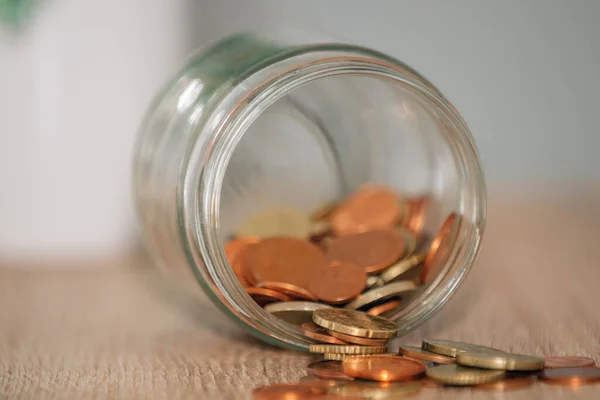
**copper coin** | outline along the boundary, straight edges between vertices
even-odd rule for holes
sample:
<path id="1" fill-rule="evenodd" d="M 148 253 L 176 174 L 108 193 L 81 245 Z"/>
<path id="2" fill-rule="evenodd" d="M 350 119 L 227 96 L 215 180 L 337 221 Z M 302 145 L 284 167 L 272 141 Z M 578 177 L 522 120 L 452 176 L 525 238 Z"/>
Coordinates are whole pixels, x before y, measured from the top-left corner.
<path id="1" fill-rule="evenodd" d="M 549 357 L 545 357 L 545 361 L 544 368 L 563 368 L 586 367 L 595 367 L 596 365 L 595 361 L 591 358 L 574 356 L 551 356 Z"/>
<path id="2" fill-rule="evenodd" d="M 262 306 L 266 304 L 274 302 L 287 301 L 293 300 L 288 296 L 282 293 L 273 290 L 262 288 L 249 287 L 245 289 L 248 294 L 260 305 Z"/>
<path id="3" fill-rule="evenodd" d="M 418 360 L 414 360 L 401 357 L 396 357 L 372 355 L 368 356 L 351 357 L 342 362 L 342 369 L 345 374 L 355 378 L 386 382 L 391 381 L 404 381 L 417 379 L 425 375 L 426 369 L 426 365 Z"/>
<path id="4" fill-rule="evenodd" d="M 403 226 L 404 225 L 410 232 L 419 237 L 423 230 L 425 219 L 425 212 L 427 207 L 429 203 L 429 196 L 423 196 L 416 198 L 407 200 L 406 204 L 407 210 L 407 214 L 405 217 Z"/>
<path id="5" fill-rule="evenodd" d="M 324 380 L 317 377 L 313 375 L 307 375 L 299 379 L 299 382 L 304 383 L 309 382 L 317 386 L 321 386 L 327 388 L 337 385 L 340 382 L 338 382 L 334 380 Z"/>
<path id="6" fill-rule="evenodd" d="M 421 360 L 426 361 L 442 364 L 454 364 L 455 360 L 454 358 L 430 352 L 422 349 L 418 347 L 406 346 L 401 346 L 399 351 L 402 355 Z"/>
<path id="7" fill-rule="evenodd" d="M 231 267 L 243 288 L 250 287 L 253 285 L 248 280 L 245 273 L 245 252 L 250 244 L 256 243 L 261 239 L 254 237 L 248 237 L 244 238 L 239 238 L 231 240 L 224 246 L 224 250 L 229 263 Z"/>
<path id="8" fill-rule="evenodd" d="M 447 218 L 439 232 L 430 245 L 429 251 L 425 260 L 423 270 L 421 271 L 420 280 L 422 284 L 432 282 L 439 272 L 454 240 L 454 235 L 463 218 L 452 212 Z"/>
<path id="9" fill-rule="evenodd" d="M 377 316 L 383 314 L 387 312 L 395 309 L 401 305 L 403 301 L 396 299 L 392 299 L 380 305 L 373 307 L 367 311 L 367 314 L 371 315 L 375 315 Z"/>
<path id="10" fill-rule="evenodd" d="M 323 328 L 311 322 L 309 323 L 305 323 L 301 325 L 301 330 L 304 335 L 308 337 L 324 343 L 337 344 L 344 345 L 348 343 L 332 336 Z"/>
<path id="11" fill-rule="evenodd" d="M 367 346 L 386 346 L 389 340 L 390 339 L 373 339 L 361 337 L 354 336 L 334 331 L 330 330 L 326 330 L 327 333 L 336 338 L 344 342 L 349 343 Z"/>
<path id="12" fill-rule="evenodd" d="M 313 276 L 318 275 L 330 265 L 320 248 L 304 240 L 291 237 L 278 237 L 265 239 L 247 248 L 245 260 L 247 271 L 257 283 L 266 281 L 288 283 L 306 289 L 310 280 Z"/>
<path id="13" fill-rule="evenodd" d="M 269 289 L 277 291 L 282 293 L 292 298 L 292 299 L 303 300 L 317 301 L 318 300 L 316 296 L 308 290 L 288 283 L 280 282 L 274 282 L 267 281 L 263 282 L 259 282 L 256 287 Z"/>
<path id="14" fill-rule="evenodd" d="M 307 371 L 311 374 L 323 379 L 339 380 L 350 381 L 355 379 L 347 375 L 342 371 L 341 362 L 332 360 L 321 361 L 312 363 L 307 366 Z"/>
<path id="15" fill-rule="evenodd" d="M 417 393 L 421 388 L 421 382 L 417 381 L 411 382 L 377 382 L 355 381 L 351 382 L 340 383 L 328 389 L 330 393 L 337 395 L 336 399 L 342 400 L 346 400 L 355 396 L 363 400 L 370 399 L 385 399 L 389 400 L 396 399 L 404 399 Z"/>
<path id="16" fill-rule="evenodd" d="M 402 216 L 402 209 L 399 197 L 392 191 L 386 187 L 374 185 L 369 185 L 361 188 L 338 207 L 331 215 L 331 224 L 334 231 L 337 235 L 345 235 L 358 233 L 373 230 L 390 229 L 397 225 Z"/>
<path id="17" fill-rule="evenodd" d="M 503 380 L 484 384 L 476 385 L 475 388 L 480 390 L 491 391 L 503 392 L 521 389 L 531 386 L 535 382 L 536 378 L 535 376 L 531 376 L 519 377 L 515 376 L 509 377 L 508 376 Z"/>
<path id="18" fill-rule="evenodd" d="M 396 262 L 404 253 L 405 245 L 403 237 L 394 230 L 373 230 L 373 231 L 338 237 L 332 240 L 327 247 L 326 252 L 327 258 L 331 261 L 347 261 L 364 267 L 366 272 L 371 273 L 375 273 L 383 270 Z"/>
<path id="19" fill-rule="evenodd" d="M 576 368 L 556 368 L 546 369 L 540 374 L 540 378 L 544 380 L 548 383 L 554 383 L 569 386 L 578 386 L 589 383 L 600 382 L 600 368 L 596 367 L 580 367 Z"/>
<path id="20" fill-rule="evenodd" d="M 252 395 L 252 400 L 270 400 L 293 399 L 300 400 L 318 398 L 327 394 L 327 386 L 316 384 L 312 382 L 299 382 L 297 383 L 293 383 L 277 384 L 259 387 L 253 390 Z"/>
<path id="21" fill-rule="evenodd" d="M 308 289 L 315 294 L 318 299 L 329 304 L 342 304 L 351 300 L 360 294 L 365 288 L 367 278 L 367 274 L 363 266 L 343 261 L 334 261 L 328 268 L 313 276 L 308 285 Z"/>

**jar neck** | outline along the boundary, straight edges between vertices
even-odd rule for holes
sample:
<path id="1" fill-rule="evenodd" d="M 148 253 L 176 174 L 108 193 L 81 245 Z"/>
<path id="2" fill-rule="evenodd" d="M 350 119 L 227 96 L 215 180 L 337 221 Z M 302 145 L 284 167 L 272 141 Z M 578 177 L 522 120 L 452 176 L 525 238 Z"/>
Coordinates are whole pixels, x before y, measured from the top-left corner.
<path id="1" fill-rule="evenodd" d="M 453 159 L 459 170 L 460 200 L 455 209 L 464 216 L 448 255 L 444 268 L 433 282 L 416 296 L 409 305 L 394 315 L 401 333 L 406 333 L 439 309 L 459 285 L 477 255 L 485 219 L 485 188 L 479 160 L 471 135 L 466 125 L 454 108 L 431 84 L 404 64 L 367 49 L 344 45 L 324 45 L 307 48 L 299 47 L 279 52 L 262 63 L 254 63 L 236 78 L 236 84 L 229 89 L 212 108 L 211 113 L 197 127 L 198 133 L 185 162 L 180 179 L 177 207 L 185 251 L 198 279 L 218 306 L 241 322 L 262 340 L 284 347 L 306 350 L 311 342 L 297 329 L 268 314 L 245 293 L 228 264 L 224 251 L 220 223 L 220 197 L 226 168 L 236 146 L 250 125 L 270 106 L 296 89 L 315 81 L 335 76 L 356 75 L 381 79 L 399 85 L 435 110 L 440 122 L 445 126 L 445 139 L 450 145 Z"/>

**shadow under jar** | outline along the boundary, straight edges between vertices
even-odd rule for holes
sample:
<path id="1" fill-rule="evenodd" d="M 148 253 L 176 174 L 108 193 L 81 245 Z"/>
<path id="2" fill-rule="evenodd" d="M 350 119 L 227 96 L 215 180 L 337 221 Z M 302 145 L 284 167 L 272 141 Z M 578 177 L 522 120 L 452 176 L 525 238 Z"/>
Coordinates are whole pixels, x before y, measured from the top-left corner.
<path id="1" fill-rule="evenodd" d="M 485 183 L 473 138 L 457 111 L 434 86 L 404 63 L 370 49 L 344 44 L 291 42 L 249 34 L 235 34 L 194 55 L 153 102 L 143 124 L 136 147 L 134 171 L 134 195 L 145 242 L 164 272 L 188 292 L 205 292 L 229 316 L 263 341 L 287 348 L 307 350 L 312 340 L 303 335 L 298 327 L 286 323 L 264 311 L 241 287 L 227 260 L 223 247 L 237 225 L 253 214 L 272 207 L 286 206 L 309 212 L 321 205 L 341 200 L 367 182 L 388 186 L 404 198 L 426 195 L 430 200 L 425 212 L 423 232 L 430 242 L 451 212 L 460 215 L 444 257 L 431 280 L 388 316 L 396 322 L 401 336 L 427 319 L 447 301 L 476 259 L 485 223 Z"/>

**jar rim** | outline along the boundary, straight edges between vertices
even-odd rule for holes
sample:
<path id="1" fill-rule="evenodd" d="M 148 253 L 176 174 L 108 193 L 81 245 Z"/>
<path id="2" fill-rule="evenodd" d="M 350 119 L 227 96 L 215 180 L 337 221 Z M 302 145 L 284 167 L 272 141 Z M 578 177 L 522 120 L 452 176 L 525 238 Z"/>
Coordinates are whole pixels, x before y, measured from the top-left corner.
<path id="1" fill-rule="evenodd" d="M 240 82 L 221 98 L 208 119 L 202 126 L 190 153 L 180 181 L 177 205 L 185 250 L 195 275 L 213 301 L 223 310 L 260 339 L 279 346 L 305 351 L 311 341 L 294 328 L 267 313 L 246 294 L 229 267 L 221 240 L 219 214 L 221 189 L 226 167 L 237 144 L 247 129 L 263 111 L 290 92 L 301 86 L 327 77 L 351 74 L 386 79 L 401 85 L 428 102 L 441 112 L 453 135 L 455 156 L 459 158 L 472 199 L 466 220 L 473 223 L 463 224 L 447 257 L 445 270 L 402 311 L 399 317 L 407 321 L 399 331 L 405 334 L 442 307 L 462 281 L 477 255 L 485 224 L 485 185 L 480 163 L 470 131 L 456 110 L 432 84 L 403 63 L 372 50 L 350 45 L 320 45 L 293 49 L 246 72 Z M 309 55 L 309 60 L 298 63 L 299 57 Z"/>

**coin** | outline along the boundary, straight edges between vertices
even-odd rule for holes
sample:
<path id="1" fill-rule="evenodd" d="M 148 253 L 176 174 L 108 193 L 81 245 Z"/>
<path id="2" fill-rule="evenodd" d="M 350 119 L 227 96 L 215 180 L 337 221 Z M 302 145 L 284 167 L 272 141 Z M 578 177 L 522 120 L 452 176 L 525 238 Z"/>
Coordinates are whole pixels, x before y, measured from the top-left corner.
<path id="1" fill-rule="evenodd" d="M 374 316 L 358 311 L 333 308 L 318 310 L 313 313 L 313 321 L 318 325 L 326 329 L 355 336 L 379 339 L 385 339 L 393 337 L 397 332 L 398 328 L 393 322 L 385 318 L 378 316 Z"/>
<path id="2" fill-rule="evenodd" d="M 325 331 L 330 334 L 330 335 L 344 342 L 361 345 L 370 346 L 387 346 L 389 339 L 372 339 L 355 336 L 345 334 L 329 330 Z"/>
<path id="3" fill-rule="evenodd" d="M 441 365 L 433 367 L 427 370 L 426 375 L 431 379 L 443 384 L 454 385 L 476 385 L 493 382 L 504 378 L 506 372 L 499 370 L 490 370 L 465 367 L 452 364 L 450 365 Z"/>
<path id="4" fill-rule="evenodd" d="M 259 283 L 264 281 L 288 283 L 303 288 L 307 288 L 309 280 L 330 266 L 323 253 L 318 247 L 304 240 L 290 237 L 266 238 L 248 247 L 245 261 L 248 274 L 252 277 L 251 281 Z"/>
<path id="5" fill-rule="evenodd" d="M 424 339 L 422 343 L 422 349 L 438 354 L 445 355 L 451 357 L 456 357 L 457 354 L 461 352 L 498 352 L 503 353 L 502 351 L 489 347 L 453 341 L 443 340 L 434 340 Z"/>
<path id="6" fill-rule="evenodd" d="M 242 223 L 235 231 L 235 237 L 257 237 L 264 238 L 285 236 L 290 237 L 304 238 L 308 237 L 310 230 L 311 223 L 308 215 L 299 210 L 291 208 L 277 208 L 262 211 L 252 216 Z"/>
<path id="7" fill-rule="evenodd" d="M 325 380 L 315 377 L 317 376 L 311 375 L 306 375 L 298 380 L 302 383 L 309 382 L 314 385 L 319 386 L 325 387 L 329 387 L 337 385 L 340 382 L 333 380 Z"/>
<path id="8" fill-rule="evenodd" d="M 265 288 L 277 291 L 285 294 L 293 299 L 302 300 L 316 301 L 318 300 L 316 296 L 308 290 L 288 283 L 281 282 L 277 282 L 263 281 L 265 282 L 260 282 L 255 286 L 261 288 Z"/>
<path id="9" fill-rule="evenodd" d="M 348 262 L 340 261 L 334 261 L 328 268 L 313 276 L 308 285 L 309 290 L 316 295 L 319 300 L 331 304 L 341 304 L 345 303 L 359 295 L 363 290 L 365 286 L 367 278 L 367 274 L 363 267 Z"/>
<path id="10" fill-rule="evenodd" d="M 344 236 L 337 237 L 331 240 L 327 246 L 326 251 L 327 258 L 331 261 L 347 261 L 364 267 L 366 272 L 371 273 L 376 273 L 388 267 L 393 264 L 401 257 L 404 252 L 405 247 L 404 240 L 400 234 L 393 230 L 374 230 L 366 232 Z"/>
<path id="11" fill-rule="evenodd" d="M 309 234 L 309 240 L 314 243 L 319 243 L 331 234 L 331 227 L 327 221 L 318 221 L 312 223 Z"/>
<path id="12" fill-rule="evenodd" d="M 443 265 L 460 226 L 462 222 L 462 217 L 452 212 L 448 217 L 437 235 L 431 243 L 428 253 L 424 262 L 424 267 L 421 273 L 420 280 L 422 284 L 429 283 L 436 277 Z"/>
<path id="13" fill-rule="evenodd" d="M 387 283 L 395 280 L 401 276 L 401 275 L 420 264 L 424 261 L 425 257 L 423 254 L 417 254 L 401 260 L 396 263 L 383 271 L 380 275 L 380 278 L 383 283 Z"/>
<path id="14" fill-rule="evenodd" d="M 307 366 L 307 371 L 311 374 L 316 376 L 322 379 L 341 380 L 351 381 L 355 379 L 345 374 L 342 370 L 341 362 L 333 360 L 326 360 L 312 363 Z"/>
<path id="15" fill-rule="evenodd" d="M 362 308 L 394 297 L 398 297 L 409 292 L 415 291 L 418 287 L 414 282 L 406 280 L 408 281 L 401 281 L 390 283 L 379 288 L 372 289 L 364 293 L 351 302 L 346 305 L 345 308 L 354 310 Z"/>
<path id="16" fill-rule="evenodd" d="M 348 344 L 343 341 L 328 334 L 326 330 L 318 326 L 312 322 L 308 323 L 301 324 L 301 330 L 304 335 L 308 337 L 316 340 L 321 342 L 333 344 Z"/>
<path id="17" fill-rule="evenodd" d="M 261 239 L 253 237 L 249 237 L 245 238 L 240 238 L 231 240 L 223 247 L 228 261 L 233 271 L 241 285 L 245 288 L 253 286 L 248 280 L 245 271 L 245 252 L 250 244 L 256 243 Z"/>
<path id="18" fill-rule="evenodd" d="M 488 391 L 504 392 L 509 391 L 516 390 L 524 388 L 531 386 L 535 382 L 536 378 L 535 376 L 514 377 L 507 377 L 503 380 L 495 382 L 478 385 L 477 384 L 476 389 Z"/>
<path id="19" fill-rule="evenodd" d="M 328 219 L 338 206 L 338 203 L 332 202 L 331 202 L 318 207 L 311 213 L 310 218 L 313 221 L 320 221 Z"/>
<path id="20" fill-rule="evenodd" d="M 324 353 L 323 356 L 324 360 L 333 361 L 342 361 L 347 358 L 352 357 L 352 355 L 341 354 L 331 353 Z"/>
<path id="21" fill-rule="evenodd" d="M 288 302 L 270 304 L 264 307 L 265 310 L 273 315 L 278 317 L 287 322 L 296 325 L 301 325 L 304 323 L 308 323 L 312 321 L 312 315 L 315 310 L 330 308 L 330 306 L 318 303 L 297 301 L 286 301 Z"/>
<path id="22" fill-rule="evenodd" d="M 245 289 L 248 294 L 252 297 L 252 299 L 262 306 L 269 303 L 278 302 L 284 302 L 292 300 L 290 297 L 282 293 L 268 289 L 251 287 Z"/>
<path id="23" fill-rule="evenodd" d="M 314 384 L 311 382 L 300 382 L 298 383 L 291 383 L 277 384 L 259 387 L 253 390 L 252 395 L 252 400 L 278 400 L 287 398 L 300 400 L 305 399 L 311 399 L 327 394 L 327 387 L 323 385 Z"/>
<path id="24" fill-rule="evenodd" d="M 356 378 L 385 382 L 394 381 L 403 381 L 412 380 L 424 376 L 426 369 L 425 364 L 417 360 L 413 360 L 401 357 L 380 356 L 372 355 L 373 356 L 353 357 L 347 359 L 342 362 L 342 371 L 347 375 Z"/>
<path id="25" fill-rule="evenodd" d="M 525 355 L 508 353 L 472 352 L 461 352 L 456 355 L 456 363 L 460 365 L 471 367 L 512 371 L 534 371 L 543 369 L 544 365 L 544 359 L 542 358 Z"/>
<path id="26" fill-rule="evenodd" d="M 429 196 L 424 196 L 412 199 L 408 199 L 406 203 L 407 207 L 407 214 L 408 214 L 405 218 L 403 225 L 410 231 L 414 234 L 418 236 L 422 233 L 424 225 L 425 219 L 425 212 L 430 201 Z"/>
<path id="27" fill-rule="evenodd" d="M 410 357 L 421 360 L 428 361 L 441 364 L 452 364 L 455 362 L 454 358 L 438 354 L 432 353 L 417 347 L 407 346 L 401 346 L 399 352 L 405 356 Z"/>
<path id="28" fill-rule="evenodd" d="M 417 245 L 417 241 L 415 236 L 411 233 L 401 228 L 396 231 L 403 237 L 404 240 L 405 248 L 401 258 L 406 258 L 412 255 L 412 254 L 415 250 Z"/>
<path id="29" fill-rule="evenodd" d="M 356 355 L 377 354 L 381 354 L 387 352 L 387 346 L 370 346 L 348 345 L 315 344 L 310 344 L 309 349 L 310 353 L 335 354 Z"/>
<path id="30" fill-rule="evenodd" d="M 379 276 L 374 275 L 370 275 L 367 277 L 365 289 L 369 289 L 375 286 L 379 286 L 384 283 L 380 280 Z"/>
<path id="31" fill-rule="evenodd" d="M 585 367 L 595 367 L 596 365 L 595 361 L 591 358 L 574 356 L 552 356 L 550 357 L 545 357 L 545 361 L 544 368 L 562 368 Z"/>
<path id="32" fill-rule="evenodd" d="M 596 382 L 600 382 L 600 368 L 596 367 L 582 367 L 580 368 L 556 368 L 546 369 L 540 374 L 540 378 L 544 380 L 548 383 L 552 383 L 569 386 L 579 386 L 585 384 Z"/>
<path id="33" fill-rule="evenodd" d="M 411 382 L 371 382 L 355 381 L 332 386 L 327 390 L 331 393 L 339 396 L 340 400 L 345 400 L 350 398 L 346 396 L 357 396 L 364 399 L 399 399 L 419 392 L 421 385 L 419 381 Z"/>
<path id="34" fill-rule="evenodd" d="M 371 308 L 367 311 L 367 314 L 371 315 L 375 315 L 375 316 L 384 314 L 399 307 L 402 303 L 402 301 L 397 299 L 393 299 L 384 303 Z"/>
<path id="35" fill-rule="evenodd" d="M 337 235 L 346 235 L 381 229 L 391 229 L 401 220 L 402 214 L 402 208 L 398 196 L 392 191 L 386 187 L 374 185 L 365 185 L 347 199 L 333 211 L 330 218 L 332 227 L 334 231 Z"/>

